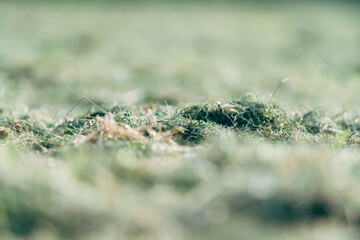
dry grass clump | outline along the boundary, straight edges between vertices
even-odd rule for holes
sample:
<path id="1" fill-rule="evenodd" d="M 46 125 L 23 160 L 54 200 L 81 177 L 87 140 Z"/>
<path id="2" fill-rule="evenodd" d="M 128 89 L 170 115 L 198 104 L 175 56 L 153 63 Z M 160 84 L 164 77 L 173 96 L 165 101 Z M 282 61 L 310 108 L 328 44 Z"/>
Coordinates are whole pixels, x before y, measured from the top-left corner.
<path id="1" fill-rule="evenodd" d="M 351 146 L 360 146 L 360 131 L 355 131 L 357 132 L 353 132 L 348 138 L 346 143 Z"/>
<path id="2" fill-rule="evenodd" d="M 100 130 L 96 132 L 91 136 L 89 140 L 94 143 L 103 140 L 120 139 L 130 141 L 135 141 L 145 143 L 147 139 L 141 133 L 141 132 L 125 124 L 121 126 L 118 126 L 114 120 L 112 116 L 108 115 L 103 118 L 99 117 L 97 119 L 98 124 L 101 126 Z"/>
<path id="3" fill-rule="evenodd" d="M 135 128 L 125 124 L 118 125 L 115 121 L 112 115 L 107 115 L 104 117 L 97 117 L 96 119 L 98 126 L 99 124 L 100 129 L 91 135 L 89 139 L 90 143 L 95 143 L 104 140 L 122 140 L 134 142 L 138 142 L 143 144 L 147 143 L 151 141 L 165 142 L 172 143 L 171 136 L 171 132 L 158 132 L 154 130 L 148 126 L 142 126 Z"/>
<path id="4" fill-rule="evenodd" d="M 0 127 L 0 141 L 2 139 L 6 139 L 9 135 L 9 129 L 2 127 Z"/>

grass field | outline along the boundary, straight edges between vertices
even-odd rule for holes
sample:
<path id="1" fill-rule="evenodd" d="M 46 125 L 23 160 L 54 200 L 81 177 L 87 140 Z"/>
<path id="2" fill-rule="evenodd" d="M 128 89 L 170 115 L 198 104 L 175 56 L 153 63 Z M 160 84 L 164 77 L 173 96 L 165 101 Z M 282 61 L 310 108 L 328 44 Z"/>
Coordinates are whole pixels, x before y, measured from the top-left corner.
<path id="1" fill-rule="evenodd" d="M 360 14 L 360 4 L 355 2 L 284 2 L 280 3 L 220 2 L 139 2 L 135 3 L 91 2 L 0 1 L 0 239 L 123 239 L 140 240 L 227 239 L 358 239 L 360 218 Z M 73 111 L 69 112 L 84 95 L 97 104 L 92 104 L 84 99 Z"/>

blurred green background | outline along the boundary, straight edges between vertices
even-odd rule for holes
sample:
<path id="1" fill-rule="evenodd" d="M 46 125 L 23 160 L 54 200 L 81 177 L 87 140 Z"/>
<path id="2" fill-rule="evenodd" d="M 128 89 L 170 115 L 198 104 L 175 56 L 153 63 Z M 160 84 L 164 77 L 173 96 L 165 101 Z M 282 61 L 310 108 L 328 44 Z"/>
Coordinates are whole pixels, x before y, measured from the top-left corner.
<path id="1" fill-rule="evenodd" d="M 32 107 L 47 107 L 53 111 L 65 111 L 84 95 L 102 104 L 162 103 L 197 102 L 213 99 L 235 99 L 247 92 L 263 95 L 271 94 L 281 80 L 288 77 L 292 80 L 284 86 L 276 97 L 279 101 L 289 105 L 338 109 L 355 107 L 360 101 L 360 25 L 359 4 L 351 1 L 210 1 L 124 1 L 0 1 L 0 99 L 2 104 L 14 106 L 21 104 Z"/>

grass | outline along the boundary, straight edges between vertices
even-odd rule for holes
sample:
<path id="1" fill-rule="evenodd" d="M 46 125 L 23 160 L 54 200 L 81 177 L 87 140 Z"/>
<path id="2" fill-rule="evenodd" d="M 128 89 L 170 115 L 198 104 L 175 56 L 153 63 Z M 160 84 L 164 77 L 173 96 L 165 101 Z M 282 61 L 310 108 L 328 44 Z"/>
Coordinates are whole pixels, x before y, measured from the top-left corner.
<path id="1" fill-rule="evenodd" d="M 359 183 L 360 129 L 359 92 L 360 88 L 359 53 L 358 3 L 316 2 L 259 4 L 231 2 L 195 3 L 146 3 L 82 2 L 1 1 L 0 9 L 0 239 L 197 239 L 357 239 L 360 218 Z M 83 95 L 101 107 L 84 101 L 66 116 Z M 277 89 L 279 82 L 286 77 L 292 79 Z"/>
<path id="2" fill-rule="evenodd" d="M 143 143 L 150 143 L 154 140 L 159 141 L 168 141 L 183 145 L 195 145 L 223 137 L 234 138 L 243 137 L 243 134 L 273 142 L 304 143 L 302 142 L 313 143 L 333 144 L 343 147 L 354 147 L 358 146 L 359 116 L 350 111 L 334 115 L 325 114 L 323 110 L 317 109 L 302 112 L 298 109 L 285 109 L 271 100 L 251 95 L 247 95 L 239 100 L 210 102 L 203 104 L 197 104 L 181 106 L 150 105 L 142 106 L 131 106 L 125 107 L 115 106 L 105 112 L 94 112 L 54 124 L 55 123 L 34 120 L 31 116 L 26 114 L 12 118 L 2 118 L 2 138 L 10 142 L 23 137 L 21 146 L 27 147 L 31 146 L 43 151 L 52 150 L 63 146 L 71 139 L 77 136 L 88 138 L 92 142 L 107 140 L 118 140 L 133 141 Z"/>

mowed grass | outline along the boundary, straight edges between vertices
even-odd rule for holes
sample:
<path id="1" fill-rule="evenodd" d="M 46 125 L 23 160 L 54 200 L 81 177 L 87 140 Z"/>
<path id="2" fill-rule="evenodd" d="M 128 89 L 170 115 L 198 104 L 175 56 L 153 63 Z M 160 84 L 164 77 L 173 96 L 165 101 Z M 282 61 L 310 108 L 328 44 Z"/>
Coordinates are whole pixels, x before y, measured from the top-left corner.
<path id="1" fill-rule="evenodd" d="M 0 239 L 197 239 L 357 239 L 360 219 L 360 203 L 358 189 L 360 185 L 360 111 L 358 107 L 360 100 L 360 50 L 359 5 L 355 3 L 233 3 L 166 3 L 162 2 L 138 3 L 91 2 L 87 3 L 2 1 L 0 9 Z M 70 109 L 84 95 L 98 104 L 101 108 L 84 101 L 65 118 Z M 286 78 L 291 78 L 276 91 L 280 82 Z"/>

